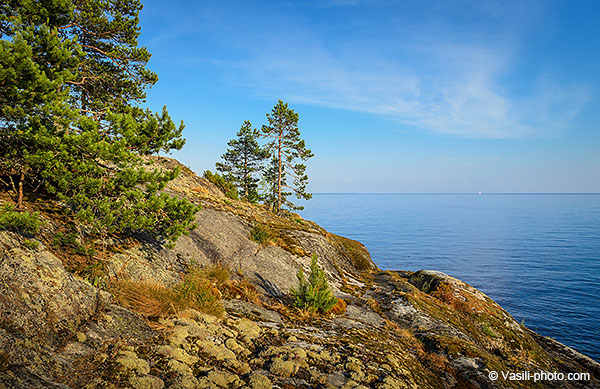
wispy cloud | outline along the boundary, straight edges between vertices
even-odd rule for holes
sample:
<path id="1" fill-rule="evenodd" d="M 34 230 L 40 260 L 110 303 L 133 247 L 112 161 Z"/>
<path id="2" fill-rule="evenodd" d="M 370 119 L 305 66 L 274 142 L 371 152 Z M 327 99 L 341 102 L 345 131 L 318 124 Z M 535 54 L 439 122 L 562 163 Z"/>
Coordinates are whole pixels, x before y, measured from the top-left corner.
<path id="1" fill-rule="evenodd" d="M 464 38 L 464 31 L 458 35 L 439 25 L 431 25 L 431 31 L 415 26 L 383 27 L 376 33 L 349 32 L 331 36 L 327 29 L 306 21 L 282 18 L 265 29 L 229 31 L 232 35 L 216 38 L 234 54 L 227 58 L 206 56 L 186 59 L 202 66 L 216 65 L 228 70 L 229 79 L 233 85 L 242 87 L 254 94 L 271 98 L 284 98 L 293 103 L 303 103 L 368 113 L 386 117 L 403 125 L 454 136 L 474 138 L 514 138 L 542 135 L 562 131 L 586 104 L 590 91 L 586 87 L 553 80 L 547 75 L 538 75 L 528 80 L 516 91 L 505 85 L 504 80 L 511 75 L 518 50 L 514 37 L 504 31 L 488 36 L 485 43 Z M 358 1 L 343 0 L 343 4 L 359 5 Z M 409 36 L 399 36 L 397 31 L 411 31 Z"/>

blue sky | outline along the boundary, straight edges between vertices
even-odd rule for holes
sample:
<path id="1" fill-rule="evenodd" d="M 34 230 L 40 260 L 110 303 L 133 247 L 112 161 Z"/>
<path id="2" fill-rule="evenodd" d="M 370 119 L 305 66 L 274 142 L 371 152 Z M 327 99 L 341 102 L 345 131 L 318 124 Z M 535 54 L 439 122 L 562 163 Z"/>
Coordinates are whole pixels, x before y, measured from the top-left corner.
<path id="1" fill-rule="evenodd" d="M 379 0 L 283 1 L 151 1 L 147 1 L 141 14 L 142 42 L 153 54 L 149 67 L 158 73 L 160 81 L 148 93 L 148 105 L 157 111 L 165 104 L 174 119 L 186 122 L 186 147 L 173 155 L 197 172 L 212 168 L 245 119 L 259 129 L 278 98 L 287 102 L 300 114 L 300 132 L 316 156 L 308 162 L 311 192 L 600 192 L 600 28 L 596 20 L 600 10 L 600 1 L 391 1 Z"/>

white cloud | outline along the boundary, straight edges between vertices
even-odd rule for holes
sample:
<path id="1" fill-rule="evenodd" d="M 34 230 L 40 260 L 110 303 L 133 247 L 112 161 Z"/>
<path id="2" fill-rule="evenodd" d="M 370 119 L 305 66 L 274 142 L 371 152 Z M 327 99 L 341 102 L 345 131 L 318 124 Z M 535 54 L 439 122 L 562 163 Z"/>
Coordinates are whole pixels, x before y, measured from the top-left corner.
<path id="1" fill-rule="evenodd" d="M 383 116 L 405 125 L 432 132 L 471 138 L 514 138 L 542 135 L 562 131 L 582 108 L 588 99 L 588 90 L 584 87 L 553 81 L 547 76 L 539 76 L 537 80 L 527 80 L 517 95 L 502 83 L 513 71 L 513 61 L 516 51 L 514 40 L 503 32 L 483 42 L 465 38 L 465 31 L 457 36 L 437 25 L 429 32 L 423 27 L 416 27 L 409 36 L 400 39 L 392 34 L 376 42 L 372 36 L 356 43 L 335 40 L 319 30 L 292 18 L 272 22 L 266 31 L 239 31 L 234 42 L 225 41 L 240 57 L 229 60 L 203 59 L 205 67 L 212 60 L 222 68 L 228 68 L 231 85 L 244 87 L 257 95 L 271 98 L 284 98 L 293 103 L 303 103 L 368 113 Z M 354 4 L 356 2 L 342 0 L 342 3 Z"/>

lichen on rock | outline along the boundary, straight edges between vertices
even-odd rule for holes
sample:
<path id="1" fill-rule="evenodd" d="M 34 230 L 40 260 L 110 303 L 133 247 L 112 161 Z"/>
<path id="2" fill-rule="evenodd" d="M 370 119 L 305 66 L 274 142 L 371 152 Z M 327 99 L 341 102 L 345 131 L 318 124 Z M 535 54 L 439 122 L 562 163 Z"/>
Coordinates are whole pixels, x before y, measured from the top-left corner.
<path id="1" fill-rule="evenodd" d="M 197 216 L 198 227 L 169 250 L 144 236 L 113 237 L 114 246 L 106 250 L 107 288 L 116 277 L 157 283 L 167 288 L 177 284 L 190 266 L 207 266 L 218 262 L 257 291 L 258 297 L 242 299 L 242 294 L 227 295 L 223 289 L 217 292 L 227 298 L 222 319 L 193 309 L 174 309 L 158 318 L 118 305 L 109 292 L 93 286 L 64 266 L 70 260 L 46 243 L 31 251 L 24 243 L 26 236 L 0 230 L 0 387 L 21 388 L 39 387 L 184 388 L 211 387 L 253 388 L 290 387 L 395 388 L 528 387 L 522 383 L 488 379 L 489 371 L 527 371 L 590 372 L 589 382 L 563 382 L 561 388 L 600 388 L 600 364 L 555 341 L 543 337 L 521 325 L 489 297 L 460 280 L 435 271 L 379 271 L 362 244 L 329 233 L 316 224 L 292 215 L 274 215 L 262 206 L 236 201 L 225 201 L 218 190 L 186 169 L 166 190 L 204 206 Z M 335 314 L 313 315 L 293 309 L 288 294 L 298 270 L 310 262 L 309 252 L 316 254 L 336 297 L 344 299 L 346 309 Z M 49 225 L 36 240 L 50 242 L 54 232 L 65 227 L 56 215 L 42 212 Z M 250 232 L 259 223 L 275 236 L 267 245 L 252 241 Z M 163 157 L 152 159 L 152 166 L 172 168 L 179 163 Z"/>

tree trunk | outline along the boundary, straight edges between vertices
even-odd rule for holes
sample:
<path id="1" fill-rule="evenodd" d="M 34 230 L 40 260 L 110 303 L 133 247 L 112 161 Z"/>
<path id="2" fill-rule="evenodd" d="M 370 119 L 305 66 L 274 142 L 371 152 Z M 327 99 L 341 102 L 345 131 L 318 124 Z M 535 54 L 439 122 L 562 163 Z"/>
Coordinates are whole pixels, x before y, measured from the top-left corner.
<path id="1" fill-rule="evenodd" d="M 249 175 L 247 158 L 247 154 L 245 152 L 244 155 L 244 196 L 245 200 L 248 200 L 249 182 Z"/>
<path id="2" fill-rule="evenodd" d="M 19 188 L 18 192 L 17 209 L 21 210 L 22 208 L 23 210 L 23 187 L 24 175 L 25 174 L 21 173 L 19 182 L 18 186 Z"/>
<path id="3" fill-rule="evenodd" d="M 278 155 L 278 197 L 277 214 L 279 214 L 281 210 L 281 181 L 282 173 L 281 152 L 281 147 L 282 135 L 280 132 L 279 136 Z"/>

